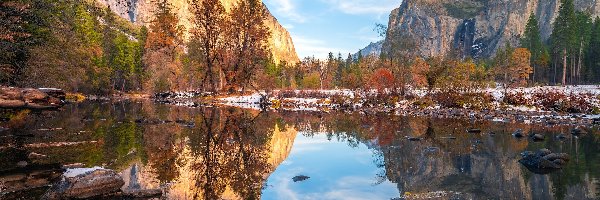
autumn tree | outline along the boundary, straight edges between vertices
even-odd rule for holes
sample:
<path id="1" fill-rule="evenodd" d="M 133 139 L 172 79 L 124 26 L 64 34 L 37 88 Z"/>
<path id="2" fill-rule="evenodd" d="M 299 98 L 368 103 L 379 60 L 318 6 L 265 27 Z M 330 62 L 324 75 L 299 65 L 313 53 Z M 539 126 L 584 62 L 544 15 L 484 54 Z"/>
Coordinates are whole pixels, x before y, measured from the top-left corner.
<path id="1" fill-rule="evenodd" d="M 429 74 L 430 68 L 429 64 L 424 60 L 422 58 L 418 57 L 414 62 L 411 67 L 411 75 L 412 85 L 416 87 L 428 87 L 427 74 Z"/>
<path id="2" fill-rule="evenodd" d="M 147 38 L 145 44 L 145 48 L 146 52 L 143 59 L 147 73 L 151 78 L 145 81 L 144 87 L 146 91 L 151 91 L 155 92 L 179 89 L 180 85 L 179 82 L 183 73 L 181 64 L 177 58 L 182 53 L 181 46 L 184 29 L 179 24 L 179 19 L 173 10 L 172 4 L 166 0 L 157 0 L 152 2 L 155 6 L 153 12 L 154 18 L 150 22 Z"/>
<path id="3" fill-rule="evenodd" d="M 509 73 L 509 78 L 510 86 L 513 87 L 525 86 L 530 77 L 530 75 L 533 71 L 532 67 L 530 66 L 530 62 L 531 54 L 528 49 L 524 48 L 518 48 L 514 50 L 511 56 L 510 62 Z"/>
<path id="4" fill-rule="evenodd" d="M 449 66 L 445 75 L 441 78 L 440 82 L 443 86 L 442 89 L 454 92 L 467 92 L 472 89 L 471 77 L 475 70 L 477 66 L 472 59 L 468 59 L 464 61 L 458 60 L 450 60 L 445 63 Z"/>
<path id="5" fill-rule="evenodd" d="M 227 61 L 223 71 L 228 92 L 235 92 L 239 87 L 243 91 L 252 84 L 252 77 L 256 75 L 258 70 L 264 73 L 264 66 L 271 55 L 268 45 L 268 40 L 270 36 L 270 32 L 265 23 L 265 19 L 267 15 L 267 10 L 260 0 L 240 0 L 232 10 L 229 18 L 228 28 L 224 36 L 226 41 L 227 49 L 224 60 Z"/>
<path id="6" fill-rule="evenodd" d="M 192 15 L 191 21 L 193 25 L 192 30 L 190 30 L 191 38 L 188 48 L 191 56 L 193 65 L 202 73 L 201 86 L 205 91 L 207 87 L 214 95 L 221 87 L 219 81 L 222 73 L 221 69 L 223 57 L 225 50 L 225 45 L 223 39 L 226 28 L 227 17 L 225 9 L 219 0 L 204 0 L 200 2 L 199 0 L 192 0 L 190 3 L 190 11 Z"/>
<path id="7" fill-rule="evenodd" d="M 375 70 L 371 76 L 369 82 L 369 86 L 374 89 L 376 89 L 380 92 L 384 92 L 385 89 L 392 89 L 395 87 L 395 83 L 396 81 L 394 76 L 391 70 L 384 68 L 380 68 L 376 70 Z"/>
<path id="8" fill-rule="evenodd" d="M 383 65 L 388 68 L 392 71 L 395 77 L 396 83 L 396 88 L 400 89 L 400 94 L 403 95 L 405 94 L 406 86 L 410 82 L 411 76 L 411 72 L 410 67 L 412 64 L 413 60 L 417 55 L 416 49 L 417 45 L 410 35 L 405 34 L 399 30 L 393 29 L 395 30 L 389 30 L 385 33 L 387 44 L 383 48 L 382 52 L 381 57 L 383 61 Z"/>
<path id="9" fill-rule="evenodd" d="M 432 57 L 427 59 L 427 63 L 429 67 L 430 67 L 428 72 L 426 75 L 426 79 L 429 92 L 430 92 L 438 86 L 441 80 L 445 75 L 447 73 L 447 69 L 450 67 L 446 62 L 443 57 Z"/>
<path id="10" fill-rule="evenodd" d="M 31 15 L 30 5 L 22 2 L 23 1 L 13 1 L 9 0 L 0 2 L 0 85 L 2 84 L 15 85 L 18 78 L 25 66 L 27 51 L 25 47 L 28 38 L 30 38 L 31 34 L 27 29 L 29 23 L 30 23 L 28 19 Z"/>

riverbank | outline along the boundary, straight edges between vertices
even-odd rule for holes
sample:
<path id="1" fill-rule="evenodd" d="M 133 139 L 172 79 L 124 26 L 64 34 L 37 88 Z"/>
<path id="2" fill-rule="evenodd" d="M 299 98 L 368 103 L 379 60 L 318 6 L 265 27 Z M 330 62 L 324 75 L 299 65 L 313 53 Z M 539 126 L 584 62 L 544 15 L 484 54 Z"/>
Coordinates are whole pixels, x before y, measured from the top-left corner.
<path id="1" fill-rule="evenodd" d="M 411 90 L 403 97 L 387 92 L 340 90 L 315 90 L 305 91 L 299 90 L 287 91 L 279 90 L 268 93 L 256 93 L 249 95 L 224 97 L 218 98 L 217 104 L 252 109 L 261 109 L 261 105 L 269 103 L 269 109 L 293 111 L 328 112 L 334 110 L 338 111 L 372 113 L 382 112 L 404 116 L 417 116 L 437 118 L 444 118 L 467 119 L 478 121 L 491 121 L 513 123 L 537 123 L 550 126 L 559 125 L 588 126 L 600 124 L 600 102 L 598 98 L 600 91 L 600 86 L 547 86 L 543 87 L 520 88 L 514 89 L 495 88 L 466 92 Z"/>
<path id="2" fill-rule="evenodd" d="M 257 92 L 244 95 L 221 95 L 213 96 L 209 94 L 200 92 L 175 92 L 159 93 L 152 95 L 137 93 L 122 93 L 109 96 L 100 96 L 66 93 L 57 89 L 34 89 L 2 88 L 2 98 L 20 101 L 21 107 L 5 107 L 9 108 L 42 108 L 39 102 L 46 103 L 44 108 L 58 107 L 66 101 L 78 102 L 84 100 L 100 101 L 145 100 L 151 99 L 159 103 L 188 107 L 213 106 L 230 106 L 258 110 L 281 110 L 288 111 L 321 112 L 339 111 L 344 112 L 358 112 L 367 114 L 380 113 L 386 113 L 403 116 L 409 116 L 456 119 L 467 119 L 475 121 L 490 121 L 512 123 L 532 123 L 550 126 L 559 125 L 582 126 L 591 126 L 600 124 L 600 86 L 588 86 L 549 86 L 511 89 L 497 88 L 491 88 L 473 91 L 453 91 L 408 89 L 404 96 L 384 91 L 344 90 L 276 90 L 269 92 Z"/>

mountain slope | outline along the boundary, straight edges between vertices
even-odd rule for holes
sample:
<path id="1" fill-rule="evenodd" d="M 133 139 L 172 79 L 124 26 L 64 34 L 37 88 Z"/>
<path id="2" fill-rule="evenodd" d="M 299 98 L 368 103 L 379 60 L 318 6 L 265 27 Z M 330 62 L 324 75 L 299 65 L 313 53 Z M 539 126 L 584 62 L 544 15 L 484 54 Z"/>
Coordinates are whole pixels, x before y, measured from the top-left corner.
<path id="1" fill-rule="evenodd" d="M 378 56 L 380 55 L 384 41 L 382 40 L 380 41 L 371 43 L 364 48 L 359 50 L 360 51 L 352 55 L 354 58 L 358 57 L 359 53 L 363 56 L 373 55 Z"/>
<path id="2" fill-rule="evenodd" d="M 527 20 L 532 12 L 538 17 L 543 39 L 548 39 L 552 31 L 553 20 L 557 17 L 560 4 L 560 0 L 404 0 L 399 8 L 391 12 L 388 27 L 388 36 L 391 31 L 398 31 L 416 42 L 419 53 L 423 56 L 427 57 L 445 55 L 454 50 L 466 56 L 471 56 L 476 58 L 489 57 L 495 54 L 496 50 L 508 42 L 514 46 L 518 45 L 518 39 L 524 31 Z M 594 17 L 600 15 L 600 1 L 594 0 L 574 0 L 577 10 L 591 12 Z M 392 38 L 386 38 L 385 49 Z"/>
<path id="3" fill-rule="evenodd" d="M 280 25 L 276 18 L 269 12 L 265 23 L 271 32 L 270 46 L 276 61 L 285 61 L 289 63 L 294 63 L 299 61 L 292 39 L 288 31 Z M 153 17 L 152 15 L 154 7 L 151 2 L 151 0 L 125 0 L 125 4 L 122 0 L 96 0 L 110 7 L 110 9 L 122 17 L 127 19 L 137 24 L 143 25 L 147 25 Z M 174 10 L 180 19 L 180 24 L 183 25 L 188 31 L 192 26 L 190 22 L 191 14 L 188 9 L 189 5 L 187 0 L 170 0 L 170 1 L 174 7 Z M 220 0 L 228 12 L 232 8 L 237 0 Z"/>

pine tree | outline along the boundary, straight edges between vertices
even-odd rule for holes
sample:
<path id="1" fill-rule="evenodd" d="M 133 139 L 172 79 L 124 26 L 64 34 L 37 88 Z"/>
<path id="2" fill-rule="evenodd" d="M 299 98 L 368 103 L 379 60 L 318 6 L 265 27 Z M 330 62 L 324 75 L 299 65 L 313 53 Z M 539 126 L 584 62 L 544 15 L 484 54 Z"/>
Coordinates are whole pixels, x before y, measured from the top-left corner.
<path id="1" fill-rule="evenodd" d="M 509 83 L 509 72 L 511 56 L 512 56 L 514 50 L 511 46 L 509 42 L 507 41 L 504 48 L 497 51 L 495 56 L 493 60 L 493 71 L 495 72 L 496 80 L 504 84 L 505 88 Z"/>
<path id="2" fill-rule="evenodd" d="M 572 81 L 578 84 L 581 83 L 581 73 L 583 69 L 584 65 L 584 56 L 586 49 L 589 44 L 591 38 L 591 34 L 593 27 L 593 22 L 590 14 L 582 12 L 577 12 L 576 15 L 577 28 L 576 39 L 575 46 L 576 44 L 576 53 L 575 51 L 577 61 L 572 70 L 571 74 Z"/>
<path id="3" fill-rule="evenodd" d="M 596 82 L 600 81 L 600 17 L 596 17 L 590 39 L 590 42 L 587 49 L 586 60 L 588 79 L 589 81 Z"/>
<path id="4" fill-rule="evenodd" d="M 532 12 L 527 23 L 525 32 L 523 37 L 520 42 L 521 47 L 529 49 L 531 53 L 531 60 L 530 62 L 533 67 L 533 72 L 531 78 L 534 83 L 536 80 L 536 75 L 538 76 L 542 74 L 541 72 L 543 67 L 544 69 L 547 64 L 548 60 L 548 53 L 542 41 L 538 21 L 534 13 Z"/>
<path id="5" fill-rule="evenodd" d="M 566 86 L 567 80 L 567 75 L 568 57 L 573 54 L 574 47 L 576 42 L 576 20 L 575 9 L 574 5 L 573 0 L 561 0 L 561 5 L 559 10 L 559 14 L 554 23 L 554 29 L 551 38 L 552 43 L 553 47 L 553 53 L 558 56 L 562 57 L 562 74 L 561 83 Z"/>

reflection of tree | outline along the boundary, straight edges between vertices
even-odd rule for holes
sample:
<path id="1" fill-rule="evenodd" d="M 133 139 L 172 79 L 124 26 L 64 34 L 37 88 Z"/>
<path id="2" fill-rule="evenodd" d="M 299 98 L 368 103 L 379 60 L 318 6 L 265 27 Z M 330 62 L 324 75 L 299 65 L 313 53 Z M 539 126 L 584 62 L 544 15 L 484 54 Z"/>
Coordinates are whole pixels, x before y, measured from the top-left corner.
<path id="1" fill-rule="evenodd" d="M 249 112 L 237 109 L 202 108 L 202 116 L 199 121 L 198 132 L 190 136 L 191 144 L 196 159 L 194 167 L 197 172 L 195 199 L 221 199 L 228 189 L 232 189 L 236 196 L 246 199 L 260 199 L 261 189 L 267 173 L 271 170 L 268 161 L 269 142 L 271 138 L 271 131 L 267 130 L 275 125 L 266 126 L 256 121 L 257 117 Z M 267 122 L 273 123 L 274 119 Z"/>

